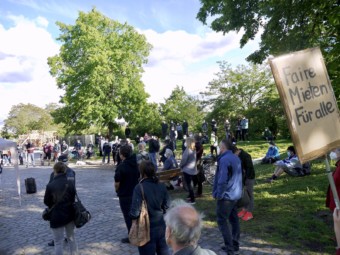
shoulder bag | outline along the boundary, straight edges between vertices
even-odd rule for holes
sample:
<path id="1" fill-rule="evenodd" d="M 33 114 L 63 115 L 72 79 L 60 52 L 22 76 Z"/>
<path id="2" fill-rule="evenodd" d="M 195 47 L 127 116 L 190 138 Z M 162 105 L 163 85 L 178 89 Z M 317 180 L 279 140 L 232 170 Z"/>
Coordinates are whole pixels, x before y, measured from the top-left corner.
<path id="1" fill-rule="evenodd" d="M 144 192 L 142 184 L 140 184 L 141 191 L 142 195 L 142 200 L 140 214 L 138 219 L 134 220 L 133 220 L 131 228 L 129 234 L 129 239 L 131 244 L 137 246 L 142 246 L 149 242 L 150 240 L 150 224 L 148 212 L 147 205 L 144 195 Z"/>
<path id="2" fill-rule="evenodd" d="M 75 202 L 73 203 L 74 213 L 75 214 L 74 221 L 76 228 L 80 228 L 90 221 L 91 217 L 91 213 L 84 207 L 76 192 Z"/>

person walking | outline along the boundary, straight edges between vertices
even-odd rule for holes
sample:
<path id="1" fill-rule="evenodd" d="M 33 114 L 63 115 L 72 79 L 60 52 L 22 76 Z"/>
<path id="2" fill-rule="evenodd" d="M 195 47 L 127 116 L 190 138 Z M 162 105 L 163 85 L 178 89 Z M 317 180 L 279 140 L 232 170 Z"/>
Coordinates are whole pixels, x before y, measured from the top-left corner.
<path id="1" fill-rule="evenodd" d="M 183 173 L 184 179 L 185 182 L 189 193 L 188 198 L 189 203 L 194 204 L 195 204 L 195 197 L 193 187 L 193 178 L 196 174 L 197 176 L 196 157 L 195 142 L 193 138 L 192 137 L 188 137 L 186 141 L 187 146 L 185 151 L 184 152 L 180 163 L 180 167 Z"/>
<path id="2" fill-rule="evenodd" d="M 220 143 L 220 155 L 217 161 L 217 165 L 212 194 L 216 201 L 217 205 L 216 209 L 217 223 L 225 244 L 222 248 L 228 255 L 238 254 L 239 250 L 240 227 L 239 223 L 239 219 L 237 215 L 237 201 L 242 197 L 242 168 L 240 159 L 232 153 L 233 144 L 228 140 L 224 138 Z M 230 230 L 229 223 L 231 227 Z"/>
<path id="3" fill-rule="evenodd" d="M 75 226 L 73 221 L 74 219 L 74 213 L 73 204 L 75 201 L 75 196 L 76 192 L 74 183 L 68 180 L 66 174 L 66 168 L 65 164 L 61 162 L 57 162 L 54 166 L 54 177 L 52 181 L 47 185 L 44 197 L 44 204 L 50 208 L 53 208 L 51 214 L 50 226 L 52 230 L 54 238 L 55 255 L 63 255 L 63 249 L 64 231 L 66 232 L 70 253 L 72 255 L 78 255 L 78 249 L 74 231 Z"/>
<path id="4" fill-rule="evenodd" d="M 165 234 L 165 228 L 166 228 L 163 216 L 169 207 L 169 196 L 165 185 L 159 182 L 156 176 L 156 170 L 152 162 L 148 161 L 142 161 L 139 167 L 141 178 L 142 178 L 138 185 L 135 186 L 133 193 L 132 203 L 130 213 L 132 220 L 139 219 L 141 204 L 144 197 L 147 204 L 150 226 L 150 241 L 142 246 L 138 247 L 139 255 L 150 255 L 154 254 L 161 255 L 170 255 L 169 249 L 166 243 Z"/>
<path id="5" fill-rule="evenodd" d="M 138 183 L 140 175 L 137 163 L 136 155 L 132 154 L 132 150 L 129 145 L 125 144 L 119 148 L 119 157 L 121 158 L 122 162 L 117 166 L 114 177 L 115 181 L 115 189 L 117 193 L 119 200 L 121 210 L 123 214 L 128 234 L 131 227 L 132 222 L 129 214 L 131 207 L 133 191 L 135 187 Z M 126 237 L 120 240 L 123 243 L 129 243 L 129 239 L 130 238 Z"/>

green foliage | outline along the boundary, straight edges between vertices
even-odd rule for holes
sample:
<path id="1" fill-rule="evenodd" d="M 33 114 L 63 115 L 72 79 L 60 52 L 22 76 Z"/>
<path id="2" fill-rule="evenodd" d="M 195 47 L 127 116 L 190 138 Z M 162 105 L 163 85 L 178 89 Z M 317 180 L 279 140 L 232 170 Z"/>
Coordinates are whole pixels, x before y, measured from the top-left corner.
<path id="1" fill-rule="evenodd" d="M 340 21 L 340 2 L 336 0 L 327 0 L 323 1 L 315 0 L 289 1 L 276 1 L 272 0 L 268 1 L 240 0 L 236 1 L 232 0 L 201 0 L 202 5 L 197 15 L 198 19 L 205 24 L 212 16 L 211 28 L 218 32 L 228 33 L 229 31 L 243 32 L 240 42 L 242 48 L 249 40 L 253 40 L 255 36 L 258 32 L 262 32 L 261 36 L 260 49 L 252 53 L 247 59 L 254 63 L 262 63 L 270 54 L 275 56 L 292 51 L 301 50 L 307 48 L 319 46 L 323 52 L 327 65 L 328 72 L 335 90 L 338 103 L 340 103 L 340 81 L 339 77 L 340 47 L 339 41 Z"/>
<path id="2" fill-rule="evenodd" d="M 161 133 L 161 117 L 159 108 L 158 104 L 154 103 L 149 103 L 144 105 L 141 109 L 140 113 L 137 117 L 136 115 L 136 120 L 132 123 L 131 123 L 130 127 L 132 131 L 132 135 L 136 136 L 137 135 L 142 136 L 146 133 L 156 135 L 160 137 Z"/>
<path id="3" fill-rule="evenodd" d="M 11 133 L 15 136 L 22 135 L 20 134 L 25 134 L 32 130 L 41 130 L 50 131 L 55 130 L 55 126 L 52 117 L 48 111 L 32 104 L 21 104 L 16 105 L 12 106 L 12 107 L 8 115 L 8 118 L 3 121 L 5 125 L 7 133 Z"/>
<path id="4" fill-rule="evenodd" d="M 216 78 L 209 83 L 207 92 L 202 93 L 205 97 L 205 105 L 212 109 L 208 115 L 206 120 L 210 121 L 213 117 L 219 124 L 219 136 L 224 136 L 224 131 L 223 124 L 226 118 L 230 120 L 232 132 L 236 129 L 237 120 L 244 114 L 249 120 L 249 127 L 250 135 L 254 138 L 260 138 L 265 127 L 269 127 L 275 134 L 281 133 L 282 135 L 286 135 L 288 131 L 284 114 L 274 82 L 270 71 L 266 66 L 251 64 L 250 66 L 240 65 L 233 69 L 229 63 L 223 60 L 220 64 L 220 71 L 216 74 Z"/>
<path id="5" fill-rule="evenodd" d="M 143 35 L 139 34 L 132 26 L 114 21 L 103 15 L 94 8 L 89 13 L 79 12 L 79 16 L 74 25 L 67 25 L 57 21 L 61 33 L 58 39 L 62 44 L 60 53 L 53 57 L 48 58 L 48 63 L 50 67 L 50 72 L 56 79 L 58 87 L 65 90 L 65 94 L 61 99 L 62 107 L 57 109 L 53 114 L 57 122 L 64 122 L 66 130 L 78 132 L 86 129 L 92 125 L 107 127 L 112 135 L 115 118 L 123 118 L 129 122 L 134 121 L 140 110 L 146 102 L 147 95 L 141 80 L 142 66 L 146 62 L 151 46 Z"/>
<path id="6" fill-rule="evenodd" d="M 184 90 L 183 87 L 176 86 L 176 87 L 172 92 L 170 96 L 165 100 L 165 103 L 160 104 L 161 113 L 163 117 L 169 124 L 172 119 L 176 123 L 182 124 L 185 119 L 188 123 L 190 131 L 197 132 L 199 129 L 204 117 L 204 113 L 202 109 L 200 101 L 196 98 L 188 95 Z M 161 123 L 159 121 L 159 130 Z"/>

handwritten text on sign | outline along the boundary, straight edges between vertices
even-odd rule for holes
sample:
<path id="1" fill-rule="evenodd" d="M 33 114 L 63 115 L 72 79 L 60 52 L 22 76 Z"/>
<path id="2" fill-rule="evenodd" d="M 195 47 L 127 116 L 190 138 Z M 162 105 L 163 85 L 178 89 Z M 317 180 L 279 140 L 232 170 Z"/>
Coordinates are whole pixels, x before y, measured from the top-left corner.
<path id="1" fill-rule="evenodd" d="M 285 85 L 291 87 L 288 89 L 291 102 L 294 105 L 301 104 L 327 94 L 330 92 L 325 84 L 314 84 L 314 79 L 317 75 L 313 67 L 310 67 L 306 69 L 302 69 L 299 67 L 297 71 L 292 70 L 290 66 L 286 66 L 282 68 L 282 72 L 284 76 Z M 326 102 L 320 102 L 319 108 L 314 111 L 309 110 L 304 108 L 304 106 L 296 107 L 295 110 L 295 115 L 299 126 L 302 122 L 307 123 L 311 121 L 315 118 L 318 119 L 322 118 L 335 111 L 335 107 L 332 101 Z M 300 87 L 296 85 L 302 82 L 306 82 L 308 85 L 305 87 Z"/>
<path id="2" fill-rule="evenodd" d="M 322 155 L 330 149 L 340 145 L 340 116 L 332 87 L 330 83 L 320 49 L 318 48 L 313 48 L 280 56 L 270 60 L 270 63 L 282 103 L 283 103 L 294 143 L 298 152 L 299 158 L 303 161 L 309 160 Z"/>

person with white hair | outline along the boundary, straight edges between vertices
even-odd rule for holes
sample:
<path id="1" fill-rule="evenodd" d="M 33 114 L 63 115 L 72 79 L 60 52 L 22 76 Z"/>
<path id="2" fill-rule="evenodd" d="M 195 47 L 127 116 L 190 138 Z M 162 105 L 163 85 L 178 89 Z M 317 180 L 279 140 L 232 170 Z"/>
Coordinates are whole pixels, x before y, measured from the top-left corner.
<path id="1" fill-rule="evenodd" d="M 212 251 L 207 249 L 203 249 L 198 245 L 198 241 L 201 235 L 201 230 L 203 225 L 202 220 L 202 215 L 196 211 L 194 207 L 190 204 L 186 203 L 182 200 L 175 200 L 170 208 L 167 212 L 164 218 L 166 225 L 165 237 L 167 244 L 171 247 L 173 251 L 173 255 L 185 255 L 189 254 L 194 255 L 216 255 L 216 253 Z"/>
<path id="2" fill-rule="evenodd" d="M 171 149 L 166 149 L 164 154 L 166 158 L 166 159 L 163 166 L 163 170 L 169 170 L 178 168 L 178 164 L 175 158 L 174 157 L 173 153 Z"/>

